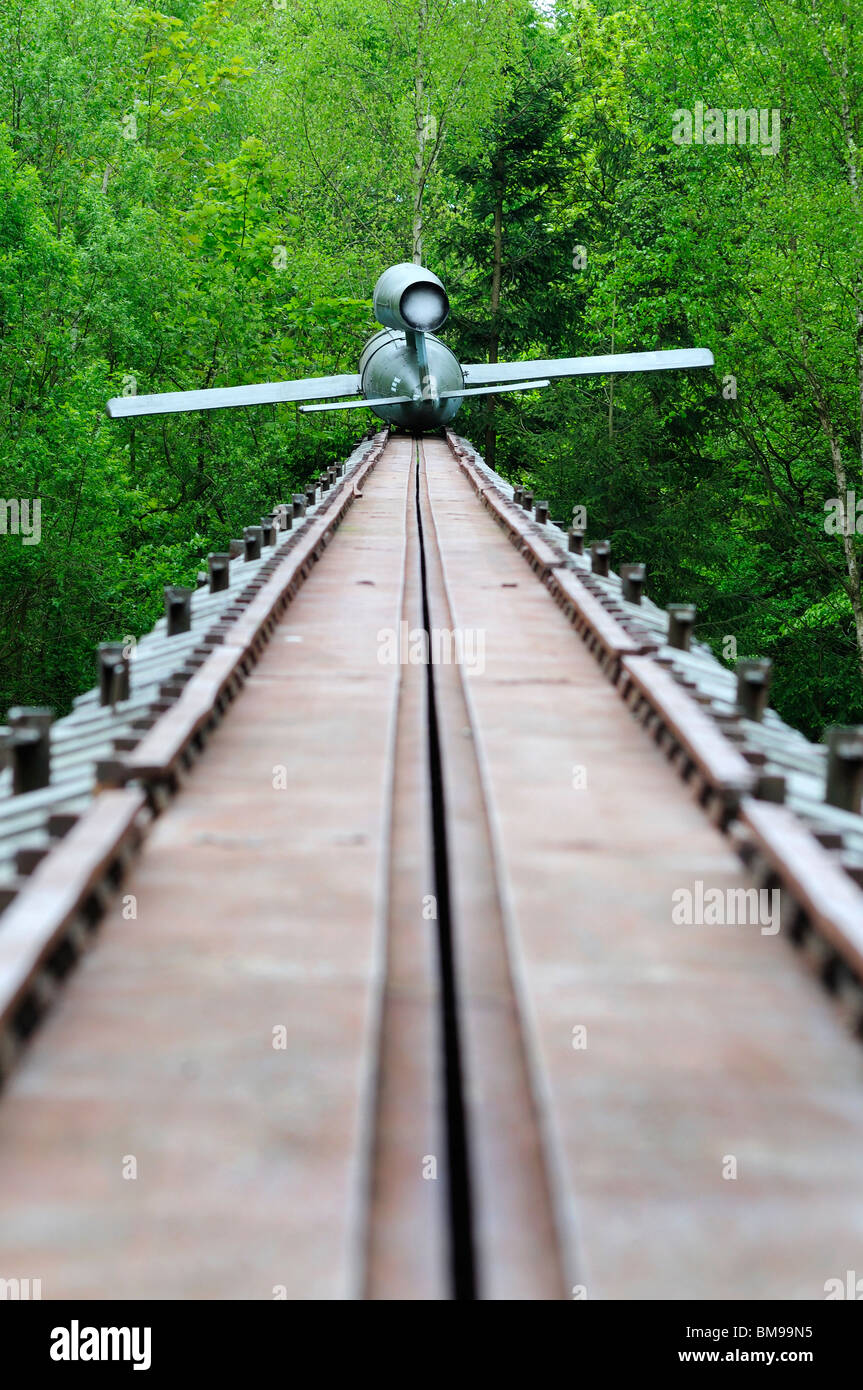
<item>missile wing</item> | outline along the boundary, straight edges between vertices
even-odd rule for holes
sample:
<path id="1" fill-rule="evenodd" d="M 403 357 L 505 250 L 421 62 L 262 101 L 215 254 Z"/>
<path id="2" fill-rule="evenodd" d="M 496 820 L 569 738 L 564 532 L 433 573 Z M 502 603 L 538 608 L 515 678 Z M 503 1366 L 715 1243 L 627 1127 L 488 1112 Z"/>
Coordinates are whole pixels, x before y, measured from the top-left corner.
<path id="1" fill-rule="evenodd" d="M 356 395 L 360 389 L 360 376 L 354 373 L 312 378 L 221 388 L 143 395 L 121 396 L 108 401 L 106 408 L 109 417 L 118 418 L 164 414 L 278 403 L 318 400 L 333 396 Z"/>
<path id="2" fill-rule="evenodd" d="M 506 363 L 483 363 L 463 364 L 462 369 L 466 386 L 502 384 L 533 378 L 549 379 L 705 367 L 715 365 L 711 350 L 698 348 L 665 350 L 543 360 L 531 360 Z"/>

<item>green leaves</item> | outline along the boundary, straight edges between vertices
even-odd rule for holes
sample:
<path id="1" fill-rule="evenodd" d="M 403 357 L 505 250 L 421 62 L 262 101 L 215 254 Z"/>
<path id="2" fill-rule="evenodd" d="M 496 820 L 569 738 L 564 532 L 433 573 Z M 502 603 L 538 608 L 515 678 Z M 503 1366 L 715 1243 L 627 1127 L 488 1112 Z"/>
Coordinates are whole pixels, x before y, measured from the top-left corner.
<path id="1" fill-rule="evenodd" d="M 716 374 L 588 381 L 465 407 L 458 424 L 505 469 L 531 477 L 561 517 L 586 504 L 591 535 L 611 535 L 617 561 L 648 559 L 652 597 L 698 601 L 706 636 L 736 635 L 739 652 L 771 652 L 784 666 L 774 685 L 782 708 L 815 732 L 828 714 L 863 719 L 842 540 L 823 531 L 824 500 L 836 493 L 832 448 L 863 496 L 855 338 L 863 223 L 849 177 L 862 145 L 859 36 L 838 0 L 822 0 L 816 25 L 807 0 L 785 0 L 775 13 L 756 0 L 559 3 L 551 25 L 525 0 L 290 0 L 284 10 L 233 0 L 182 0 L 175 13 L 108 0 L 30 0 L 0 10 L 0 108 L 10 123 L 0 142 L 0 493 L 44 497 L 46 534 L 40 547 L 0 548 L 0 646 L 8 698 L 65 701 L 90 679 L 95 640 L 150 625 L 163 581 L 192 579 L 201 559 L 349 445 L 367 418 L 303 416 L 283 407 L 118 425 L 104 420 L 104 399 L 125 389 L 173 389 L 353 370 L 372 321 L 369 293 L 382 267 L 411 254 L 420 196 L 424 260 L 445 277 L 454 307 L 446 338 L 467 360 L 707 344 L 717 356 Z M 769 158 L 750 145 L 675 145 L 673 114 L 696 104 L 781 110 L 781 145 Z"/>

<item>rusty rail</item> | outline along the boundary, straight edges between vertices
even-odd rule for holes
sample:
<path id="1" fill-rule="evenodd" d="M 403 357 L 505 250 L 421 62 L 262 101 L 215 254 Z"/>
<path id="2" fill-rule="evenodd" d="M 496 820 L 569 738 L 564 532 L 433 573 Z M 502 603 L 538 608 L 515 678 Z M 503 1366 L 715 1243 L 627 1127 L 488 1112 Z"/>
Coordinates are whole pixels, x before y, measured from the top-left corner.
<path id="1" fill-rule="evenodd" d="M 63 837 L 21 884 L 0 923 L 0 1078 L 7 1072 L 23 1041 L 41 1016 L 53 992 L 50 981 L 60 977 L 83 950 L 103 910 L 108 892 L 119 884 L 130 853 L 140 847 L 153 815 L 159 813 L 205 745 L 258 659 L 282 614 L 318 562 L 386 445 L 387 432 L 381 431 L 357 468 L 332 485 L 327 507 L 295 530 L 283 555 L 275 555 L 239 593 L 163 690 L 142 740 L 122 757 L 96 762 L 97 797 L 81 816 L 58 828 Z"/>
<path id="2" fill-rule="evenodd" d="M 589 574 L 569 568 L 570 556 L 534 519 L 475 466 L 476 453 L 450 430 L 445 431 L 449 448 L 477 495 L 561 607 L 622 698 L 659 745 L 716 823 L 731 835 L 743 862 L 761 867 L 762 878 L 778 884 L 793 906 L 795 929 L 790 935 L 796 945 L 815 932 L 826 950 L 818 958 L 820 976 L 832 990 L 840 978 L 853 981 L 852 1027 L 863 1038 L 863 892 L 812 832 L 789 810 L 758 799 L 762 786 L 756 772 L 728 736 L 728 726 L 710 717 L 701 703 L 665 669 L 671 662 L 652 638 L 627 619 L 623 606 L 605 593 Z"/>
<path id="3" fill-rule="evenodd" d="M 13 1064 L 19 1046 L 31 1032 L 53 996 L 55 986 L 87 944 L 88 932 L 95 926 L 104 908 L 106 891 L 121 881 L 126 862 L 142 841 L 148 820 L 146 794 L 139 790 L 117 790 L 98 797 L 89 812 L 81 817 L 55 850 L 37 866 L 27 884 L 4 915 L 0 940 L 0 1080 Z"/>

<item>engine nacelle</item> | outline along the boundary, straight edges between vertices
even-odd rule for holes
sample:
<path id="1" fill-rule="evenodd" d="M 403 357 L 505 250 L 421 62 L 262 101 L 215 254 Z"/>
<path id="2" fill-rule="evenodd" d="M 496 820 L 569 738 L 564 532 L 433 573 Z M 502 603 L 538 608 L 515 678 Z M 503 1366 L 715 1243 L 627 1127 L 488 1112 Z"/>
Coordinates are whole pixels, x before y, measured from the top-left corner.
<path id="1" fill-rule="evenodd" d="M 400 263 L 389 268 L 378 278 L 373 295 L 374 313 L 378 322 L 387 327 L 407 331 L 435 333 L 442 326 L 449 314 L 450 305 L 444 286 L 437 276 L 422 267 L 408 263 Z"/>

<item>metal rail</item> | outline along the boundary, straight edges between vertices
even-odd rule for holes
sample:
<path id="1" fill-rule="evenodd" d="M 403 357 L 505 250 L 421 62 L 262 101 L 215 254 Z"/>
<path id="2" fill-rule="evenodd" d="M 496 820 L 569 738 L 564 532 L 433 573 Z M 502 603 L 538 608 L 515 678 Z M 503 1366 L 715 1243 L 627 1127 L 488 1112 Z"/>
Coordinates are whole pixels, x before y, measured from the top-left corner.
<path id="1" fill-rule="evenodd" d="M 641 630 L 640 616 L 633 621 L 623 600 L 609 595 L 589 573 L 571 573 L 572 556 L 548 533 L 558 529 L 538 524 L 481 470 L 481 461 L 467 443 L 447 430 L 448 446 L 477 495 L 567 614 L 574 627 L 618 691 L 721 828 L 731 833 L 740 855 L 764 885 L 781 886 L 795 931 L 789 937 L 798 945 L 813 931 L 825 946 L 818 958 L 819 974 L 832 991 L 842 982 L 851 1026 L 863 1038 L 863 893 L 856 859 L 853 878 L 835 856 L 837 836 L 822 832 L 794 815 L 791 810 L 770 804 L 775 788 L 751 766 L 767 761 L 762 754 L 747 761 L 728 735 L 740 722 L 739 712 L 723 713 L 721 722 L 706 713 L 707 698 L 694 698 L 695 683 L 670 674 L 674 658 Z"/>
<path id="2" fill-rule="evenodd" d="M 161 700 L 145 705 L 145 731 L 126 755 L 95 761 L 96 799 L 81 813 L 54 820 L 55 846 L 39 851 L 28 876 L 18 878 L 0 923 L 0 1081 L 53 996 L 53 980 L 82 952 L 104 908 L 107 893 L 121 882 L 131 848 L 139 847 L 153 815 L 160 811 L 201 752 L 256 663 L 280 617 L 323 554 L 386 445 L 387 433 L 381 430 L 362 459 L 340 482 L 328 479 L 330 496 L 320 510 L 289 536 L 285 551 L 268 558 L 199 636 L 183 664 L 160 686 Z"/>

